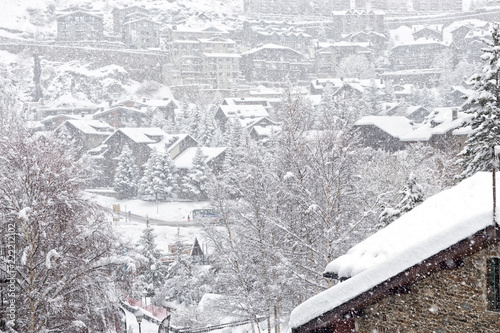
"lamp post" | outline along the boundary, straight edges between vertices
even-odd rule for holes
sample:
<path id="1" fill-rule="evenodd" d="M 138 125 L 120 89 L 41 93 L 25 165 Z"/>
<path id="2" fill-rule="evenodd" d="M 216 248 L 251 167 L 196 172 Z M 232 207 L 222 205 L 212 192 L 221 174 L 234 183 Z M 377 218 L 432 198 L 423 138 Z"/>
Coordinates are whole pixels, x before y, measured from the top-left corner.
<path id="1" fill-rule="evenodd" d="M 139 309 L 134 313 L 134 314 L 138 323 L 139 327 L 139 333 L 141 333 L 141 323 L 144 316 L 143 312 Z"/>

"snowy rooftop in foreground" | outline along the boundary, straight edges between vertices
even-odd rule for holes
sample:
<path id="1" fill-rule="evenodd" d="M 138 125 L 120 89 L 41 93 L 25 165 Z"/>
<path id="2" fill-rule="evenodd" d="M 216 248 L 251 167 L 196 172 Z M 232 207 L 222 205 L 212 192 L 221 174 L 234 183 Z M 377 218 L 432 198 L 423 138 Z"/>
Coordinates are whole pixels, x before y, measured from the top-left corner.
<path id="1" fill-rule="evenodd" d="M 360 295 L 411 267 L 484 229 L 492 224 L 492 173 L 481 172 L 450 189 L 439 193 L 435 195 L 385 228 L 353 247 L 344 255 L 331 262 L 326 268 L 327 272 L 335 273 L 342 277 L 352 277 L 307 300 L 291 312 L 290 321 L 291 327 L 298 327 Z"/>

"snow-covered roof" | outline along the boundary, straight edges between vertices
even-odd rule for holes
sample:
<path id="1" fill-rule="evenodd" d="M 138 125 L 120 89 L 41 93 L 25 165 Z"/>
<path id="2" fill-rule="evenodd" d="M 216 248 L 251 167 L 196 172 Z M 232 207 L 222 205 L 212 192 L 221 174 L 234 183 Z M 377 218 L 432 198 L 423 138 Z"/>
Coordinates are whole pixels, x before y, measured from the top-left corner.
<path id="1" fill-rule="evenodd" d="M 174 163 L 177 169 L 191 169 L 193 166 L 193 160 L 196 154 L 197 147 L 190 147 L 185 150 L 174 159 Z M 227 149 L 224 147 L 201 147 L 202 152 L 206 157 L 205 162 L 207 163 L 219 156 Z"/>
<path id="2" fill-rule="evenodd" d="M 492 225 L 491 173 L 480 172 L 450 189 L 441 192 L 433 196 L 391 224 L 350 249 L 347 253 L 328 264 L 325 271 L 348 279 L 307 300 L 293 310 L 290 316 L 291 327 L 296 328 L 332 310 L 377 286 L 455 244 Z"/>
<path id="3" fill-rule="evenodd" d="M 269 117 L 269 113 L 262 105 L 258 104 L 254 104 L 250 105 L 220 105 L 219 108 L 224 114 L 227 118 L 254 118 Z"/>
<path id="4" fill-rule="evenodd" d="M 56 20 L 69 16 L 72 16 L 77 14 L 81 14 L 94 17 L 101 20 L 103 19 L 103 15 L 101 14 L 94 13 L 90 13 L 86 11 L 80 10 L 75 10 L 75 11 L 59 15 L 56 18 Z"/>
<path id="5" fill-rule="evenodd" d="M 401 138 L 409 134 L 413 131 L 413 127 L 410 120 L 403 116 L 366 116 L 358 120 L 354 125 L 360 126 L 364 126 L 371 125 L 375 126 L 379 128 L 393 137 L 397 138 Z"/>
<path id="6" fill-rule="evenodd" d="M 113 106 L 107 109 L 101 110 L 93 114 L 94 118 L 99 118 L 99 117 L 115 111 L 115 110 L 119 110 L 142 115 L 146 115 L 146 111 L 134 108 L 124 107 L 126 106 L 117 105 L 119 106 Z"/>
<path id="7" fill-rule="evenodd" d="M 240 54 L 243 55 L 241 56 L 246 55 L 253 54 L 261 51 L 265 49 L 284 50 L 288 50 L 300 55 L 304 56 L 299 52 L 289 47 L 279 45 L 270 43 L 271 44 L 266 44 L 260 47 L 254 48 Z"/>
<path id="8" fill-rule="evenodd" d="M 75 120 L 67 120 L 65 121 L 82 132 L 86 134 L 101 135 L 108 136 L 114 132 L 114 128 L 108 124 L 103 122 L 99 120 L 87 119 L 79 119 Z"/>
<path id="9" fill-rule="evenodd" d="M 159 142 L 148 144 L 150 148 L 162 153 L 165 152 L 169 152 L 173 149 L 181 142 L 187 138 L 191 138 L 195 143 L 197 141 L 188 134 L 165 134 Z"/>
<path id="10" fill-rule="evenodd" d="M 256 125 L 252 129 L 258 136 L 265 137 L 269 137 L 274 136 L 282 132 L 282 127 L 280 126 L 272 126 L 274 125 L 268 126 L 260 126 Z"/>
<path id="11" fill-rule="evenodd" d="M 161 136 L 163 138 L 168 135 L 162 129 L 158 128 L 121 128 L 116 131 L 121 132 L 133 141 L 137 143 L 143 143 L 148 144 L 155 143 L 158 142 L 150 137 L 157 137 Z"/>

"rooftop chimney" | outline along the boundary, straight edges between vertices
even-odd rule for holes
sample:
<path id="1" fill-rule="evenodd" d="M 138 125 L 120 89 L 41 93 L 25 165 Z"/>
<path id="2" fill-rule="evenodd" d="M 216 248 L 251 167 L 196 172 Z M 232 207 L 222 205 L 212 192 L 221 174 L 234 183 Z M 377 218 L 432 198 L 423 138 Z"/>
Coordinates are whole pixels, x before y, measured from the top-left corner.
<path id="1" fill-rule="evenodd" d="M 452 111 L 452 121 L 458 119 L 458 108 L 453 108 Z"/>

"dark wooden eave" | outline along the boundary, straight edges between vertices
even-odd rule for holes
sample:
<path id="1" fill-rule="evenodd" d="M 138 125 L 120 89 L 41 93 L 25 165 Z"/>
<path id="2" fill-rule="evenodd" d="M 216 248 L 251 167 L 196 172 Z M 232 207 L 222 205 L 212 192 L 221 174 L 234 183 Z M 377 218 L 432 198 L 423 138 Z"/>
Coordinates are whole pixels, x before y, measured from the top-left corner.
<path id="1" fill-rule="evenodd" d="M 470 237 L 459 242 L 419 263 L 352 299 L 299 327 L 292 329 L 292 333 L 304 333 L 336 326 L 338 324 L 363 312 L 363 309 L 389 295 L 406 289 L 413 284 L 436 272 L 459 265 L 463 259 L 489 246 L 497 243 L 500 234 L 498 227 L 490 226 L 479 231 Z"/>

